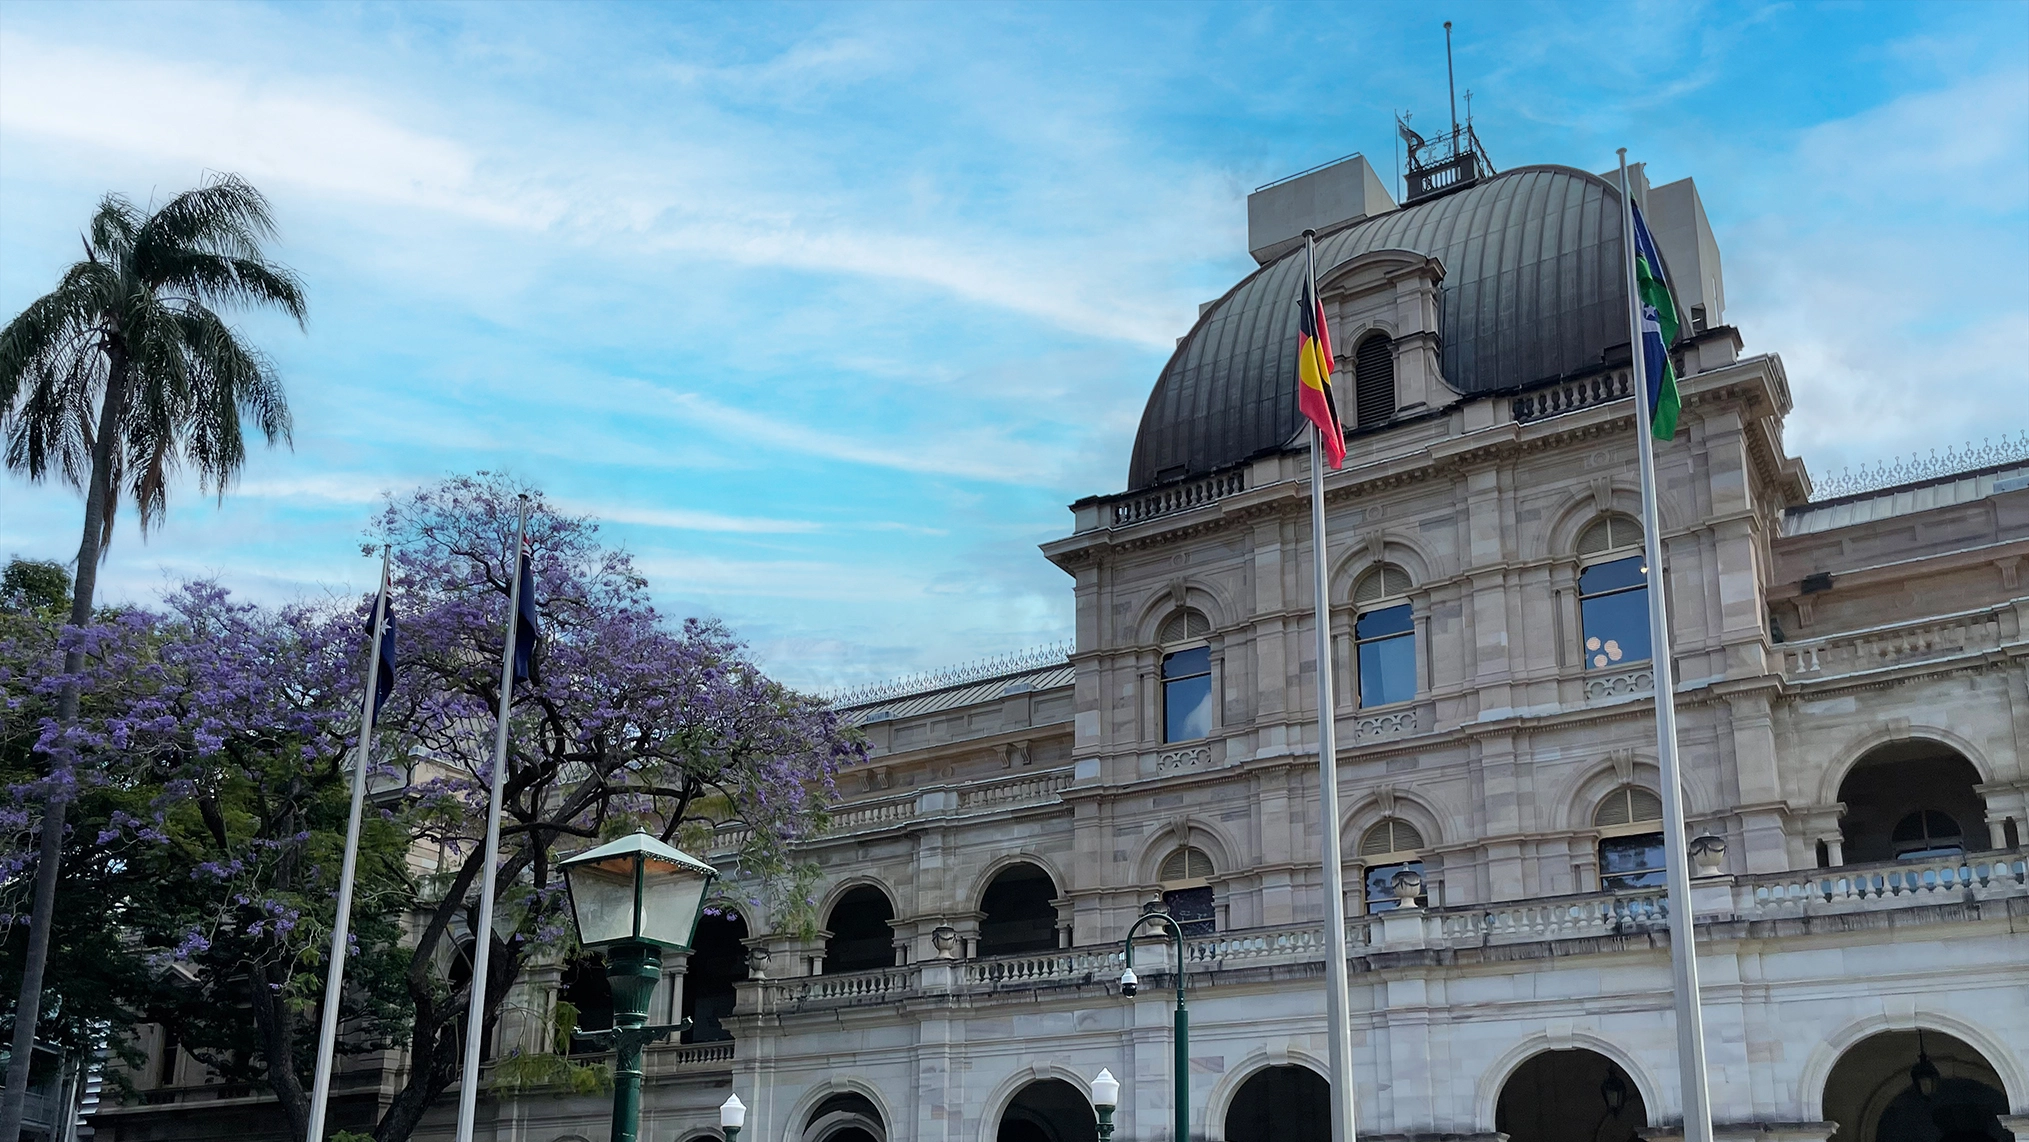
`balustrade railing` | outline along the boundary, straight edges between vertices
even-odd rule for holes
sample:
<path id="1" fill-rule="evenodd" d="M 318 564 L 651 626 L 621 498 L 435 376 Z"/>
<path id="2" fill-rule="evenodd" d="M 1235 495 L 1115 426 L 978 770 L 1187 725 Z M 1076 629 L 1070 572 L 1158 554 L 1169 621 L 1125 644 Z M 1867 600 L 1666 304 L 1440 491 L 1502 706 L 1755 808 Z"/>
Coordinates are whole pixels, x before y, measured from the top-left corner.
<path id="1" fill-rule="evenodd" d="M 2029 887 L 2029 862 L 2021 852 L 1971 853 L 1944 859 L 1848 866 L 1740 878 L 1734 885 L 1734 907 L 1742 915 L 1814 909 L 1818 905 L 1833 906 L 1825 910 L 1870 906 L 1880 900 L 1908 903 L 1938 903 L 1993 891 L 2018 891 Z"/>
<path id="2" fill-rule="evenodd" d="M 1998 648 L 2008 636 L 2010 607 L 1995 607 L 1777 644 L 1785 674 L 1799 680 L 1833 677 Z"/>
<path id="3" fill-rule="evenodd" d="M 1440 932 L 1445 939 L 1497 943 L 1577 938 L 1648 930 L 1667 926 L 1668 912 L 1667 895 L 1662 891 L 1605 893 L 1510 902 L 1436 911 Z"/>
<path id="4" fill-rule="evenodd" d="M 1112 504 L 1114 526 L 1131 524 L 1208 504 L 1245 490 L 1244 468 L 1156 489 L 1119 500 Z"/>
<path id="5" fill-rule="evenodd" d="M 906 819 L 915 815 L 916 803 L 912 799 L 843 809 L 832 814 L 831 831 L 838 832 L 878 826 Z"/>
<path id="6" fill-rule="evenodd" d="M 1545 419 L 1584 408 L 1632 397 L 1629 371 L 1620 370 L 1548 387 L 1514 397 L 1511 406 L 1513 417 L 1519 424 Z"/>
<path id="7" fill-rule="evenodd" d="M 770 999 L 779 1004 L 850 1003 L 876 1001 L 913 991 L 920 968 L 906 967 L 824 975 L 773 982 L 768 985 Z"/>
<path id="8" fill-rule="evenodd" d="M 959 789 L 959 804 L 962 809 L 984 808 L 1054 797 L 1072 785 L 1074 775 L 1069 769 L 985 785 L 967 787 Z"/>
<path id="9" fill-rule="evenodd" d="M 655 1050 L 653 1056 L 658 1067 L 669 1069 L 715 1069 L 730 1065 L 735 1060 L 735 1043 L 729 1040 L 715 1042 L 665 1047 Z"/>

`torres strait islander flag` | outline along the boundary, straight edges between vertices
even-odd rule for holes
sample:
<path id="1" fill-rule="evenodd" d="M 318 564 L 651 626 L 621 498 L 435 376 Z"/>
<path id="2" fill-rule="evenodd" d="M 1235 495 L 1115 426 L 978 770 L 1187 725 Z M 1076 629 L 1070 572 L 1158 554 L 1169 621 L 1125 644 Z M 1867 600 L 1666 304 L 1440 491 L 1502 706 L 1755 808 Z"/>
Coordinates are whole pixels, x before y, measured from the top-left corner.
<path id="1" fill-rule="evenodd" d="M 1665 442 L 1673 439 L 1681 408 L 1680 398 L 1669 348 L 1677 339 L 1681 322 L 1662 268 L 1662 262 L 1638 205 L 1632 210 L 1636 249 L 1635 268 L 1642 315 L 1641 327 L 1652 436 Z"/>
<path id="2" fill-rule="evenodd" d="M 1300 307 L 1297 368 L 1299 411 L 1317 428 L 1329 467 L 1336 470 L 1342 467 L 1345 454 L 1344 434 L 1336 410 L 1331 381 L 1333 359 L 1326 322 L 1320 301 L 1314 293 L 1310 275 L 1306 274 Z"/>

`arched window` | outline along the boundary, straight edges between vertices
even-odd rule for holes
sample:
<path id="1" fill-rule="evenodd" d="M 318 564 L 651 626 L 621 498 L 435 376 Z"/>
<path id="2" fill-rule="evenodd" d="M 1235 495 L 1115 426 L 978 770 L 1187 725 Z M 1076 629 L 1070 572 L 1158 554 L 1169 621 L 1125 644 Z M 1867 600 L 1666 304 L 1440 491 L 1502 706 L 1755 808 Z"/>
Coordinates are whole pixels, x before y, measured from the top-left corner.
<path id="1" fill-rule="evenodd" d="M 1163 861 L 1159 871 L 1165 909 L 1177 920 L 1186 935 L 1211 934 L 1216 928 L 1215 899 L 1208 879 L 1214 872 L 1212 861 L 1204 852 L 1194 847 L 1184 846 L 1171 852 Z"/>
<path id="2" fill-rule="evenodd" d="M 1420 832 L 1412 823 L 1398 817 L 1387 817 L 1372 826 L 1362 835 L 1358 850 L 1361 859 L 1368 862 L 1364 878 L 1364 897 L 1368 913 L 1380 912 L 1399 907 L 1401 899 L 1396 887 L 1396 876 L 1406 873 L 1413 874 L 1420 882 L 1425 867 L 1417 855 L 1426 843 Z M 1416 899 L 1418 904 L 1427 903 L 1427 893 L 1418 892 Z"/>
<path id="3" fill-rule="evenodd" d="M 1918 860 L 1964 854 L 1965 848 L 1963 832 L 1955 819 L 1948 814 L 1937 810 L 1919 810 L 1904 817 L 1893 830 L 1891 841 L 1898 860 Z"/>
<path id="4" fill-rule="evenodd" d="M 1201 645 L 1181 647 L 1164 655 L 1162 661 L 1162 678 L 1164 742 L 1179 742 L 1207 737 L 1211 734 L 1213 709 L 1210 647 Z M 1183 609 L 1171 616 L 1162 626 L 1159 638 L 1165 646 L 1202 638 L 1210 632 L 1210 622 L 1196 610 Z"/>
<path id="5" fill-rule="evenodd" d="M 1408 602 L 1384 603 L 1409 592 L 1412 583 L 1407 573 L 1393 564 L 1382 564 L 1368 570 L 1356 583 L 1352 600 L 1360 608 L 1354 623 L 1361 707 L 1377 706 L 1414 699 L 1417 688 L 1416 655 L 1412 608 Z"/>
<path id="6" fill-rule="evenodd" d="M 832 908 L 826 926 L 830 933 L 825 944 L 824 970 L 826 974 L 893 967 L 895 958 L 892 903 L 884 892 L 870 885 L 863 885 L 846 892 Z"/>
<path id="7" fill-rule="evenodd" d="M 559 1001 L 572 1007 L 571 1013 L 559 1012 L 559 1016 L 567 1016 L 576 1029 L 584 1031 L 610 1030 L 614 1025 L 614 1003 L 603 956 L 596 952 L 582 951 L 565 962 L 560 982 Z M 593 1041 L 570 1036 L 567 1053 L 572 1055 L 598 1053 L 606 1048 Z"/>
<path id="8" fill-rule="evenodd" d="M 701 916 L 682 986 L 682 1015 L 694 1023 L 680 1034 L 683 1043 L 698 1043 L 732 1039 L 731 1032 L 723 1026 L 723 1020 L 731 1015 L 737 1000 L 736 984 L 748 978 L 748 950 L 744 942 L 750 933 L 741 914 L 730 910 L 717 915 Z"/>
<path id="9" fill-rule="evenodd" d="M 1599 869 L 1602 891 L 1658 887 L 1666 883 L 1664 838 L 1658 827 L 1663 817 L 1661 797 L 1654 792 L 1637 786 L 1623 786 L 1604 798 L 1593 813 L 1593 825 L 1600 830 Z"/>
<path id="10" fill-rule="evenodd" d="M 1051 902 L 1059 894 L 1047 872 L 1033 864 L 1021 863 L 1006 868 L 995 877 L 983 893 L 977 955 L 989 956 L 1053 950 L 1057 945 L 1057 910 Z"/>
<path id="11" fill-rule="evenodd" d="M 1579 572 L 1579 595 L 1585 666 L 1589 669 L 1613 669 L 1627 663 L 1647 661 L 1651 656 L 1648 604 L 1648 576 L 1645 557 L 1638 549 L 1644 539 L 1640 524 L 1624 515 L 1607 515 L 1592 523 L 1580 535 L 1577 554 L 1592 561 Z"/>
<path id="12" fill-rule="evenodd" d="M 1211 631 L 1209 621 L 1204 615 L 1194 610 L 1184 609 L 1176 612 L 1165 621 L 1159 633 L 1159 642 L 1166 644 L 1176 643 L 1204 637 Z"/>
<path id="13" fill-rule="evenodd" d="M 1393 342 L 1384 334 L 1376 332 L 1360 340 L 1356 351 L 1354 366 L 1357 427 L 1366 427 L 1384 422 L 1394 415 L 1396 407 Z"/>

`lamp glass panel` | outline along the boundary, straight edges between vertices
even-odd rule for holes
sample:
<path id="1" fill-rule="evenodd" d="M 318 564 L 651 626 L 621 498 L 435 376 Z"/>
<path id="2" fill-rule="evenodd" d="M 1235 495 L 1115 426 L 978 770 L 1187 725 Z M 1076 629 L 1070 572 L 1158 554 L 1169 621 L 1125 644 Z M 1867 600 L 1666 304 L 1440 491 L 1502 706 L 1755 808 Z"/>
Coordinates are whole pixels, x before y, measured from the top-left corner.
<path id="1" fill-rule="evenodd" d="M 566 871 L 581 944 L 595 946 L 633 937 L 635 891 L 631 857 L 587 865 L 567 866 Z"/>
<path id="2" fill-rule="evenodd" d="M 641 936 L 669 946 L 687 948 L 694 937 L 697 919 L 709 883 L 708 878 L 672 864 L 652 860 L 645 863 L 644 911 Z"/>

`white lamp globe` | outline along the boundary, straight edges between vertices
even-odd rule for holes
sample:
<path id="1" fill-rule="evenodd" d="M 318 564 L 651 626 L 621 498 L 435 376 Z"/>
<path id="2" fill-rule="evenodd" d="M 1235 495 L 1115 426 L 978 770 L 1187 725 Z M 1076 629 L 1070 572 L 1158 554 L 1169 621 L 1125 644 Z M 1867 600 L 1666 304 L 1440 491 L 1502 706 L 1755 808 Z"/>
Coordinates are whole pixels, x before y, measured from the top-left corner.
<path id="1" fill-rule="evenodd" d="M 720 1126 L 728 1128 L 743 1128 L 746 1108 L 736 1094 L 732 1094 L 720 1107 Z"/>
<path id="2" fill-rule="evenodd" d="M 1120 1085 L 1108 1069 L 1103 1069 L 1091 1080 L 1090 1088 L 1093 1104 L 1099 1108 L 1112 1108 L 1117 1106 Z"/>

